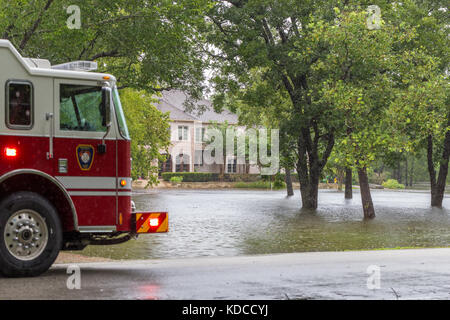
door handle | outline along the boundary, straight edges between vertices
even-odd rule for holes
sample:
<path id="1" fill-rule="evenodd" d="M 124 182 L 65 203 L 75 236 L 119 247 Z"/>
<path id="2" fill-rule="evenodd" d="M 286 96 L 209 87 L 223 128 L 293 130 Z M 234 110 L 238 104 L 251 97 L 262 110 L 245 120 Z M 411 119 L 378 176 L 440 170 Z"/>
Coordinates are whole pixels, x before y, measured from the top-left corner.
<path id="1" fill-rule="evenodd" d="M 53 159 L 53 128 L 54 124 L 53 117 L 54 116 L 53 113 L 46 113 L 46 121 L 50 121 L 50 125 L 49 142 L 49 150 L 46 155 L 47 156 L 47 160 L 52 159 Z"/>

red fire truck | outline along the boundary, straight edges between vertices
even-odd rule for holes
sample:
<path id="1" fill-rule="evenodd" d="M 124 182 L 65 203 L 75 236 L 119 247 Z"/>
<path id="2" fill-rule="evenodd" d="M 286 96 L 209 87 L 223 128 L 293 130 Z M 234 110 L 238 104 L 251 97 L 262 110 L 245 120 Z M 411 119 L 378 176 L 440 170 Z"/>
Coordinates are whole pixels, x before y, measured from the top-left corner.
<path id="1" fill-rule="evenodd" d="M 22 57 L 9 41 L 0 40 L 0 230 L 0 273 L 6 276 L 36 276 L 47 270 L 54 262 L 60 250 L 82 250 L 88 245 L 104 245 L 121 243 L 136 237 L 140 233 L 164 232 L 168 230 L 168 213 L 137 213 L 132 209 L 130 139 L 114 76 L 93 72 L 96 68 L 96 62 L 78 61 L 52 66 L 48 60 Z"/>

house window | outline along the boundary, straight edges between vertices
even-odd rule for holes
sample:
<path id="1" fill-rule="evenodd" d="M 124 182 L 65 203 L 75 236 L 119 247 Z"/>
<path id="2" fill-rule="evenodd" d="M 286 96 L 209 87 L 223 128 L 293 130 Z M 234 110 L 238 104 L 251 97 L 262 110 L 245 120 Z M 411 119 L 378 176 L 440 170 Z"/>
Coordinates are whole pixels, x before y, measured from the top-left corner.
<path id="1" fill-rule="evenodd" d="M 235 158 L 231 158 L 227 160 L 227 173 L 236 173 L 237 171 L 237 160 Z"/>
<path id="2" fill-rule="evenodd" d="M 8 127 L 15 129 L 31 129 L 32 125 L 33 115 L 33 88 L 30 82 L 24 81 L 9 81 L 6 86 L 7 109 L 6 112 L 7 117 L 6 118 Z"/>
<path id="3" fill-rule="evenodd" d="M 181 141 L 187 141 L 188 139 L 188 126 L 178 126 L 178 140 Z"/>
<path id="4" fill-rule="evenodd" d="M 205 128 L 200 127 L 196 127 L 198 128 L 195 128 L 195 142 L 204 142 L 205 140 Z"/>

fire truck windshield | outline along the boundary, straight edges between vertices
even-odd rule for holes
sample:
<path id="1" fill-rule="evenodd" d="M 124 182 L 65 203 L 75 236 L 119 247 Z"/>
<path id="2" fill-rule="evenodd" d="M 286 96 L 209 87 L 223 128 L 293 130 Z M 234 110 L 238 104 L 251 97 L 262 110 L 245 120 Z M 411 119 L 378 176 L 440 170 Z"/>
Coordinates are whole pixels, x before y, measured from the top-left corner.
<path id="1" fill-rule="evenodd" d="M 130 139 L 128 130 L 125 117 L 123 111 L 117 87 L 114 87 L 113 92 L 113 99 L 114 107 L 116 115 L 118 121 L 119 131 L 122 137 L 126 139 Z"/>

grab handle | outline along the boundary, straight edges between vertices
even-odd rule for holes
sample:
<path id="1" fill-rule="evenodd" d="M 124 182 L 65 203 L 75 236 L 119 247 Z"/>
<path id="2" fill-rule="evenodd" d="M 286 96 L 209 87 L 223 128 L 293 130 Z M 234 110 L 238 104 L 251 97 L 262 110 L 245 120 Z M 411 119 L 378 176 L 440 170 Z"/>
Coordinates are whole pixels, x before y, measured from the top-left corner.
<path id="1" fill-rule="evenodd" d="M 52 159 L 53 159 L 53 127 L 54 123 L 53 118 L 53 113 L 46 113 L 46 120 L 49 121 L 50 121 L 50 125 L 49 144 L 49 150 L 47 153 L 47 160 Z"/>

